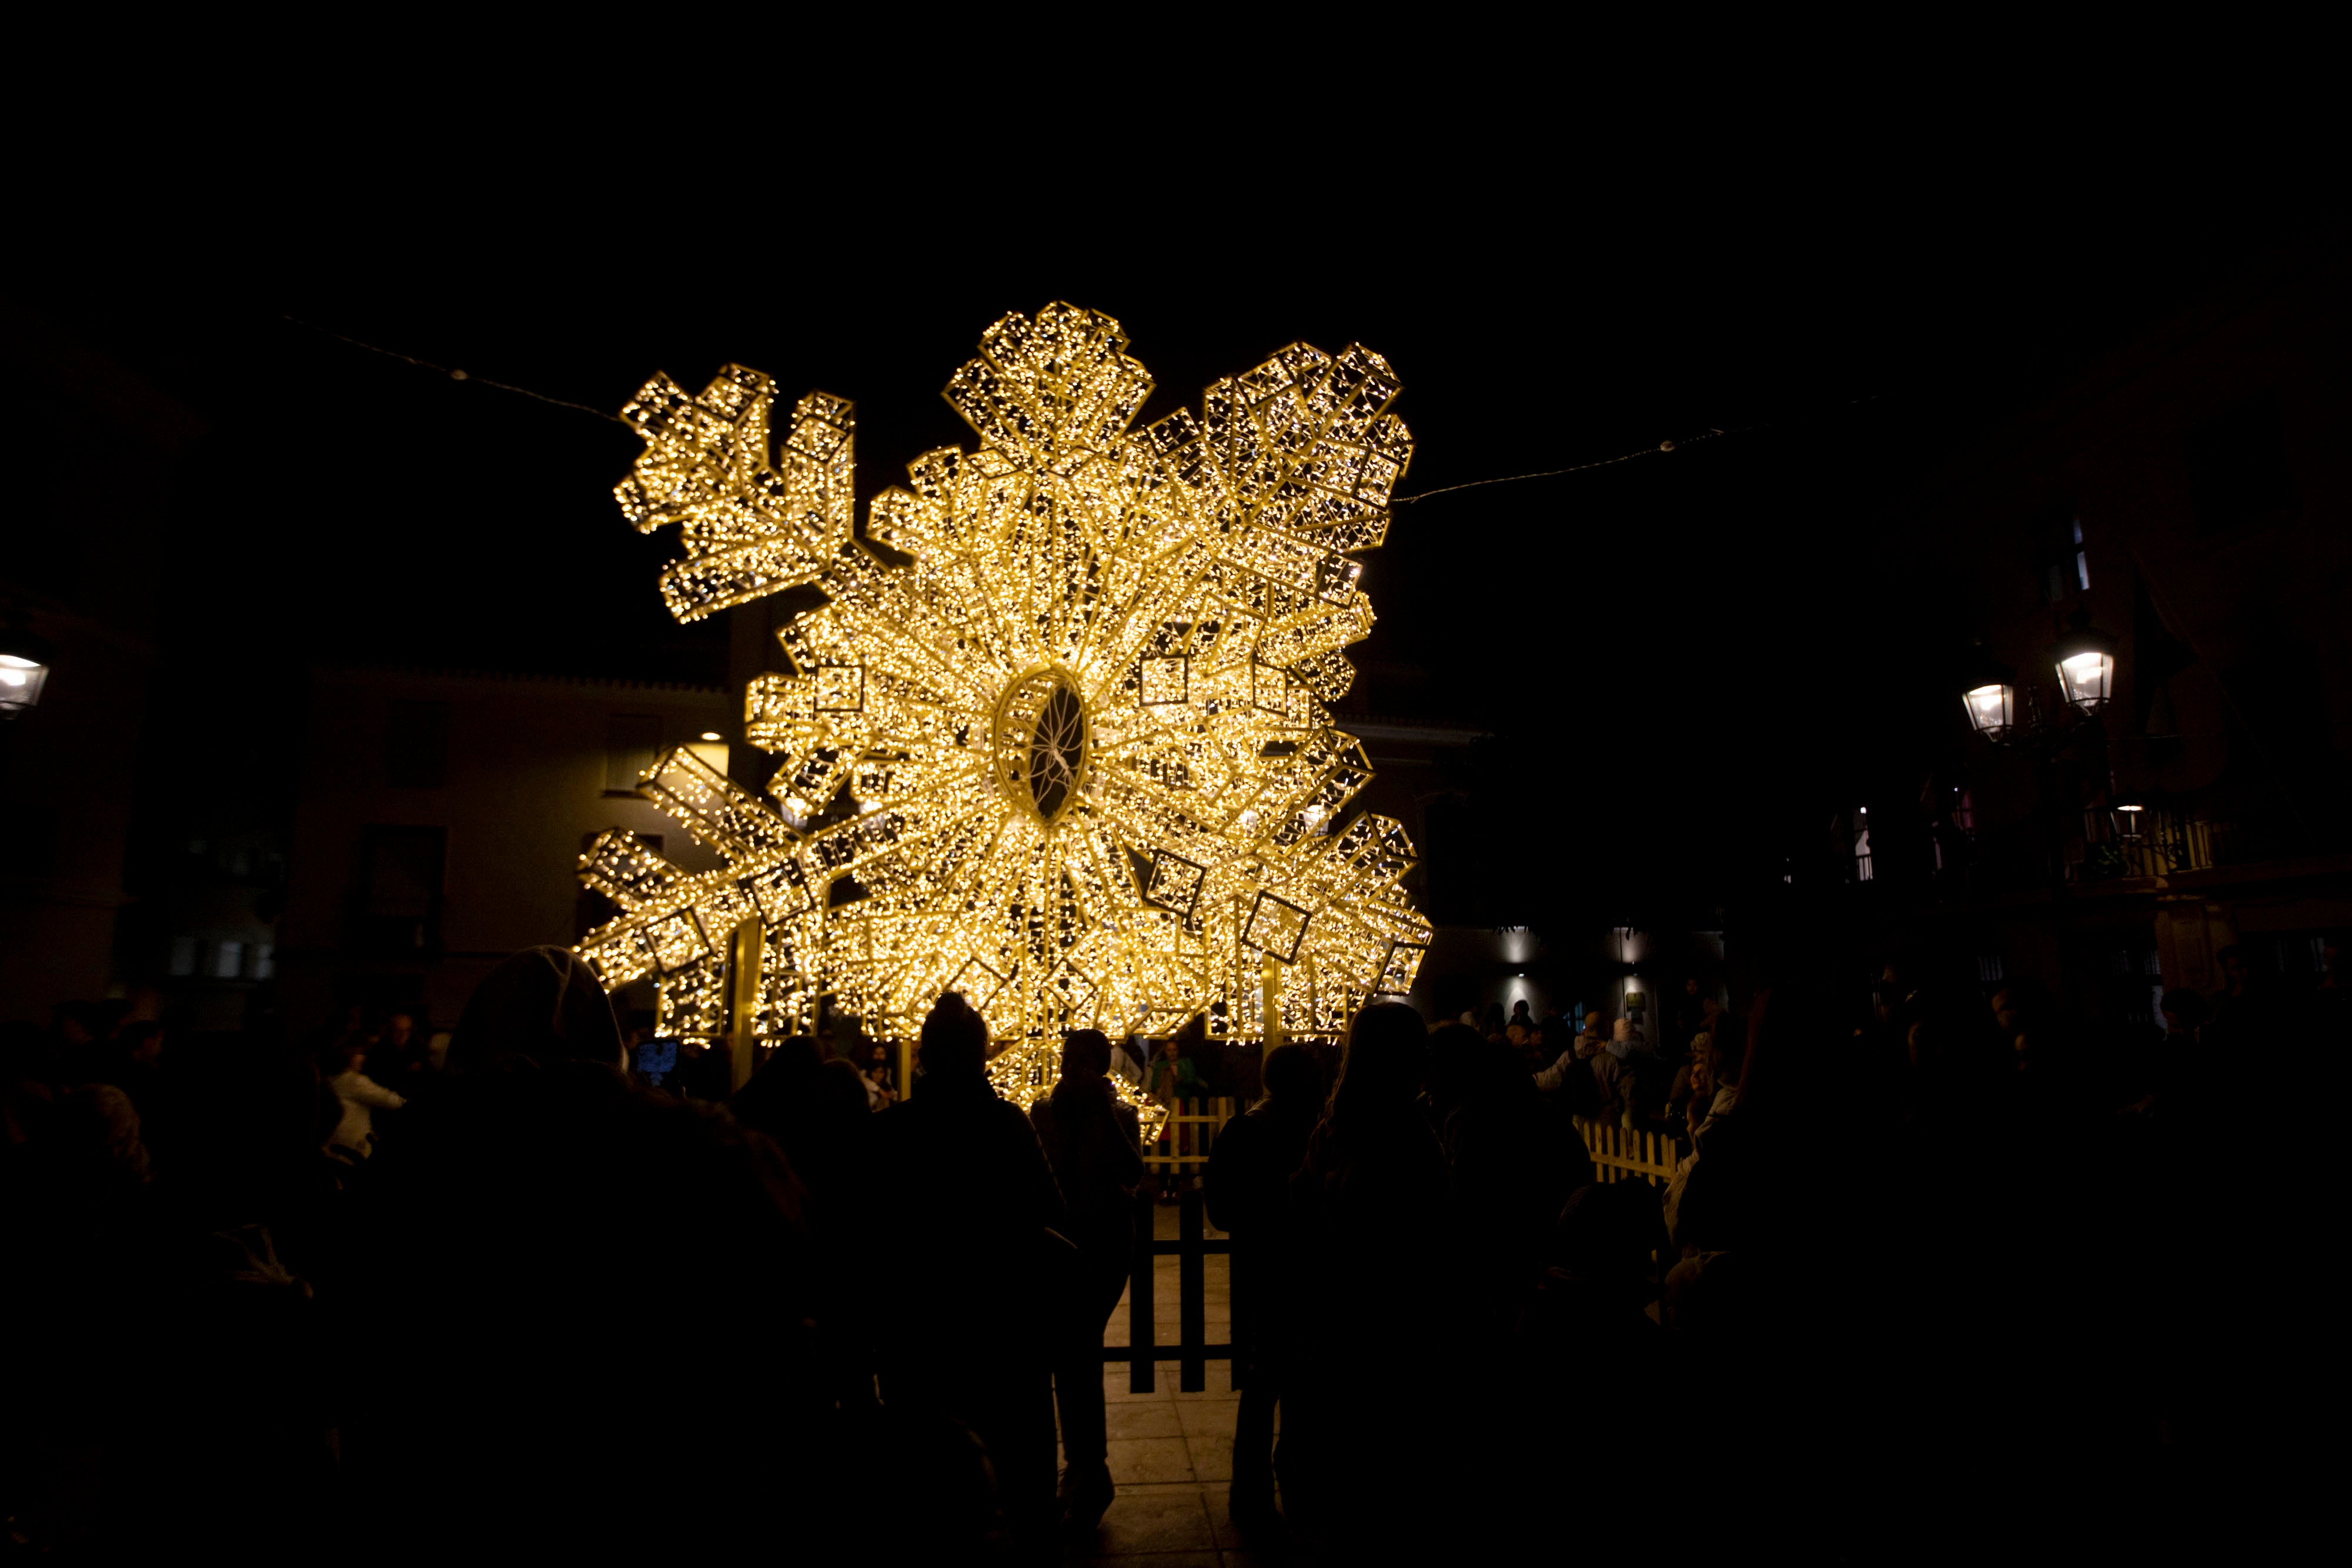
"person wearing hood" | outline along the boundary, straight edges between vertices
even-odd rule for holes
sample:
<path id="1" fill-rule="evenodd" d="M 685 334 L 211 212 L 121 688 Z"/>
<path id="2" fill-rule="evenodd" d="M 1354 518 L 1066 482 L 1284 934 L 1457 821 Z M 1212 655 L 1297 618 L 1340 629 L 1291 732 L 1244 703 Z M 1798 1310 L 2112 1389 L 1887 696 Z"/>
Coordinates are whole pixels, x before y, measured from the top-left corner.
<path id="1" fill-rule="evenodd" d="M 385 1346 L 398 1371 L 352 1391 L 338 1417 L 349 1494 L 387 1560 L 420 1560 L 458 1543 L 543 1555 L 735 1556 L 766 1533 L 773 1516 L 832 1495 L 842 1454 L 837 1376 L 824 1364 L 816 1323 L 818 1260 L 802 1220 L 800 1186 L 772 1145 L 716 1112 L 630 1082 L 609 998 L 583 961 L 562 947 L 515 953 L 481 980 L 456 1027 L 446 1077 L 401 1113 L 403 1135 L 378 1152 L 354 1218 L 348 1290 L 358 1342 Z M 694 1454 L 697 1504 L 681 1510 L 666 1489 L 626 1484 L 633 1454 Z M 703 1348 L 724 1327 L 723 1358 Z"/>

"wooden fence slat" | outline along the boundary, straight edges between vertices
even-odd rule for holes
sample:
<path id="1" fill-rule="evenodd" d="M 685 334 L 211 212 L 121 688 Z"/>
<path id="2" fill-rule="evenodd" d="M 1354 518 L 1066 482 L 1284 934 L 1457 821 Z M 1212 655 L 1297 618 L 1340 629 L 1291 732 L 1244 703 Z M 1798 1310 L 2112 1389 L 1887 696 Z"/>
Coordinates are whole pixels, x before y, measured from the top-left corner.
<path id="1" fill-rule="evenodd" d="M 1155 1251 L 1152 1197 L 1148 1190 L 1139 1195 L 1135 1222 L 1135 1243 L 1131 1260 L 1129 1290 L 1130 1394 L 1155 1393 L 1156 1357 L 1152 1354 L 1156 1341 L 1154 1301 Z"/>
<path id="2" fill-rule="evenodd" d="M 1601 1180 L 1647 1179 L 1654 1186 L 1664 1186 L 1672 1179 L 1682 1151 L 1681 1140 L 1651 1128 L 1626 1128 L 1618 1124 L 1576 1118 L 1576 1124 Z"/>
<path id="3" fill-rule="evenodd" d="M 1217 1133 L 1237 1112 L 1236 1101 L 1229 1097 L 1202 1098 L 1177 1102 L 1178 1109 L 1166 1119 L 1163 1134 L 1146 1150 L 1147 1166 L 1153 1175 L 1161 1176 L 1198 1170 L 1205 1166 Z M 1184 1110 L 1188 1106 L 1206 1106 L 1206 1112 Z"/>
<path id="4" fill-rule="evenodd" d="M 1201 1246 L 1203 1237 L 1203 1197 L 1197 1184 L 1188 1184 L 1180 1199 L 1179 1294 L 1180 1298 L 1180 1392 L 1197 1393 L 1205 1391 L 1205 1363 L 1202 1352 L 1205 1342 L 1205 1260 Z"/>

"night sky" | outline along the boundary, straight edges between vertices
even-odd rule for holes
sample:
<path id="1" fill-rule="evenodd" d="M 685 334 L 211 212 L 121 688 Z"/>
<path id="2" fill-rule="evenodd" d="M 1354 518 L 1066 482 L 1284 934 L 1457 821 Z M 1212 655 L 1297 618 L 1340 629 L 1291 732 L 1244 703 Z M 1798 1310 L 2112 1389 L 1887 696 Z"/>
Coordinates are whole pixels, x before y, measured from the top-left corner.
<path id="1" fill-rule="evenodd" d="M 1968 633 L 1888 519 L 1938 460 L 2141 325 L 2294 239 L 2312 215 L 2265 203 L 2219 164 L 2185 163 L 2089 195 L 2061 171 L 2029 193 L 1990 168 L 1824 169 L 1802 183 L 1728 164 L 1709 181 L 1625 182 L 1592 196 L 1420 167 L 1416 199 L 1359 223 L 1297 214 L 1207 225 L 1100 196 L 1066 210 L 875 197 L 824 231 L 795 229 L 788 205 L 724 208 L 530 185 L 456 195 L 422 179 L 354 186 L 368 195 L 153 222 L 169 244 L 70 246 L 12 279 L 12 292 L 187 402 L 210 427 L 183 486 L 167 635 L 181 657 L 246 662 L 252 684 L 165 694 L 163 717 L 226 779 L 238 749 L 284 741 L 305 659 L 721 680 L 724 627 L 673 627 L 653 585 L 673 541 L 634 534 L 609 498 L 639 444 L 624 426 L 366 352 L 284 318 L 601 409 L 615 409 L 656 369 L 697 388 L 728 360 L 857 401 L 860 498 L 901 480 L 908 457 L 970 434 L 936 394 L 996 316 L 1061 298 L 1118 316 L 1158 385 L 1147 422 L 1290 340 L 1373 346 L 1399 371 L 1417 454 L 1400 494 L 1604 459 L 1724 428 L 1725 436 L 1592 472 L 1461 492 L 1403 507 L 1363 578 L 1381 620 L 1354 656 L 1376 710 L 1475 723 L 1499 737 L 1476 767 L 1514 825 L 1514 883 L 1604 903 L 1637 889 L 1698 887 L 1731 861 L 1762 862 L 1830 778 L 1951 701 L 1940 664 Z"/>

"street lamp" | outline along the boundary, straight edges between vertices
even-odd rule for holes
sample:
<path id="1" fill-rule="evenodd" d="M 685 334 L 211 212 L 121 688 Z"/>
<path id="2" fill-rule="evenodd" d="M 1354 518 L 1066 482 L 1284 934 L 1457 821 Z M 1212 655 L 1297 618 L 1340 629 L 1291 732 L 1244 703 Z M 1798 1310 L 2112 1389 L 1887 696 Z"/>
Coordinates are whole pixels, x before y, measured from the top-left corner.
<path id="1" fill-rule="evenodd" d="M 47 641 L 19 630 L 0 631 L 0 717 L 14 718 L 37 705 L 49 668 L 53 652 Z"/>
<path id="2" fill-rule="evenodd" d="M 2007 739 L 2016 725 L 2016 674 L 2008 667 L 1983 655 L 1980 648 L 1977 658 L 1963 677 L 1962 700 L 1973 730 L 1990 742 L 2000 743 Z"/>
<path id="3" fill-rule="evenodd" d="M 2017 707 L 2021 690 L 2016 673 L 1987 657 L 1980 647 L 1958 684 L 1972 730 L 1996 745 L 2039 747 L 2065 745 L 2084 723 L 2096 718 L 2113 697 L 2116 662 L 2115 639 L 2089 626 L 2086 615 L 2079 612 L 2053 649 L 2053 659 L 2064 706 L 2057 722 L 2045 721 L 2031 692 L 2026 693 L 2028 712 L 2021 720 Z"/>
<path id="4" fill-rule="evenodd" d="M 2111 698 L 2116 664 L 2116 640 L 2088 626 L 2087 617 L 2078 613 L 2074 627 L 2060 640 L 2053 653 L 2063 697 L 2086 718 L 2095 716 Z"/>

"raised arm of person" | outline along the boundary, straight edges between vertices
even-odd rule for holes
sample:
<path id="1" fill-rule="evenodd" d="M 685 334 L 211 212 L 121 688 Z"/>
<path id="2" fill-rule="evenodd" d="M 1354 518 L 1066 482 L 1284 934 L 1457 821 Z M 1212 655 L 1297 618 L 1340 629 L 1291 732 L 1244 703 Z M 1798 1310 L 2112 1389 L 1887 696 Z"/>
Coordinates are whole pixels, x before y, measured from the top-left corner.
<path id="1" fill-rule="evenodd" d="M 362 1073 L 347 1073 L 339 1076 L 334 1082 L 335 1092 L 342 1099 L 381 1110 L 400 1109 L 406 1103 L 403 1096 L 376 1083 Z"/>

